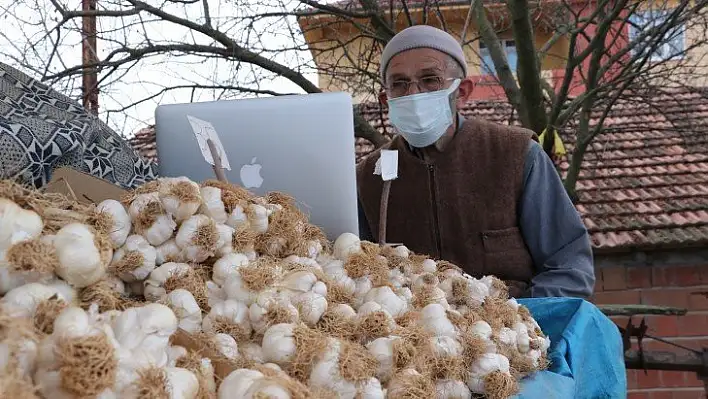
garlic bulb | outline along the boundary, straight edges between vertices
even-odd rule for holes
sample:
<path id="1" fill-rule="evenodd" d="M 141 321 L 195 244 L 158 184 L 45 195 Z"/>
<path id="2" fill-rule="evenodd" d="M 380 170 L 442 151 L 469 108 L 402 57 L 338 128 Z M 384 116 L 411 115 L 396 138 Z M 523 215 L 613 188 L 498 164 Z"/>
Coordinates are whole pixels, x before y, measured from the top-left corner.
<path id="1" fill-rule="evenodd" d="M 111 336 L 110 328 L 104 328 L 102 324 L 98 323 L 83 309 L 76 307 L 69 307 L 60 313 L 55 321 L 52 334 L 45 337 L 40 344 L 39 356 L 34 379 L 37 383 L 40 393 L 44 397 L 68 399 L 86 395 L 111 397 L 114 393 L 113 388 L 118 381 L 118 370 L 117 347 Z M 75 348 L 79 345 L 85 349 L 78 353 Z M 93 367 L 85 367 L 88 363 Z"/>
<path id="2" fill-rule="evenodd" d="M 182 249 L 178 246 L 173 238 L 171 238 L 160 245 L 156 247 L 156 256 L 155 261 L 156 265 L 162 265 L 163 263 L 172 262 L 181 263 L 186 260 L 183 254 Z"/>
<path id="3" fill-rule="evenodd" d="M 182 289 L 176 289 L 167 294 L 167 304 L 172 309 L 179 321 L 179 328 L 190 333 L 196 333 L 201 331 L 202 317 L 201 310 L 193 295 L 189 291 Z"/>
<path id="4" fill-rule="evenodd" d="M 264 354 L 263 349 L 260 345 L 252 341 L 242 342 L 239 346 L 239 351 L 243 357 L 255 363 L 262 364 L 266 362 Z"/>
<path id="5" fill-rule="evenodd" d="M 0 198 L 0 251 L 5 251 L 11 246 L 18 242 L 39 237 L 44 227 L 41 217 L 35 212 L 30 210 L 25 210 L 11 200 L 4 198 Z"/>
<path id="6" fill-rule="evenodd" d="M 157 252 L 141 235 L 131 235 L 125 241 L 124 246 L 115 251 L 111 265 L 122 280 L 128 282 L 146 279 L 151 272 L 155 269 Z"/>
<path id="7" fill-rule="evenodd" d="M 14 317 L 4 313 L 2 308 L 0 308 L 0 329 L 3 332 L 0 338 L 0 375 L 6 376 L 11 375 L 16 375 L 17 377 L 31 379 L 35 368 L 38 352 L 39 337 L 31 320 L 24 317 Z"/>
<path id="8" fill-rule="evenodd" d="M 423 261 L 421 266 L 422 266 L 423 273 L 424 272 L 429 273 L 433 273 L 437 272 L 437 265 L 435 261 L 431 259 L 428 258 Z"/>
<path id="9" fill-rule="evenodd" d="M 448 336 L 453 338 L 457 338 L 457 331 L 455 327 L 447 317 L 444 307 L 440 304 L 434 303 L 426 306 L 421 310 L 422 324 L 426 331 L 435 336 Z"/>
<path id="10" fill-rule="evenodd" d="M 354 253 L 361 251 L 360 240 L 357 236 L 351 233 L 342 233 L 335 241 L 333 251 L 334 257 L 345 262 L 349 256 Z"/>
<path id="11" fill-rule="evenodd" d="M 276 380 L 262 378 L 257 380 L 252 384 L 249 387 L 245 394 L 244 398 L 251 398 L 255 399 L 258 398 L 281 399 L 290 399 L 290 394 L 287 388 L 280 384 Z"/>
<path id="12" fill-rule="evenodd" d="M 392 253 L 396 256 L 403 258 L 409 258 L 410 254 L 410 250 L 404 245 L 400 245 L 393 248 L 392 249 Z"/>
<path id="13" fill-rule="evenodd" d="M 13 202 L 4 198 L 0 198 L 0 295 L 27 282 L 43 282 L 51 279 L 57 262 L 51 242 L 52 238 L 45 236 L 39 238 L 44 225 L 39 215 L 32 211 L 23 209 Z"/>
<path id="14" fill-rule="evenodd" d="M 170 178 L 160 178 L 159 197 L 162 205 L 167 213 L 173 216 L 175 220 L 179 223 L 186 220 L 197 212 L 201 205 L 201 197 L 199 185 L 185 177 L 180 177 Z"/>
<path id="15" fill-rule="evenodd" d="M 166 367 L 165 370 L 167 378 L 168 390 L 171 399 L 173 398 L 188 399 L 196 399 L 199 391 L 199 381 L 194 373 L 186 369 L 177 367 Z"/>
<path id="16" fill-rule="evenodd" d="M 199 211 L 200 213 L 210 217 L 217 223 L 221 224 L 226 223 L 228 215 L 225 209 L 225 205 L 222 199 L 222 190 L 216 187 L 205 186 L 200 188 L 200 191 L 203 203 Z"/>
<path id="17" fill-rule="evenodd" d="M 39 283 L 30 283 L 18 287 L 11 290 L 0 299 L 0 303 L 3 311 L 13 317 L 20 317 L 32 319 L 35 314 L 37 308 L 40 303 L 54 297 L 67 303 L 70 304 L 74 301 L 75 293 L 68 294 L 62 290 L 56 288 L 51 286 Z"/>
<path id="18" fill-rule="evenodd" d="M 166 212 L 156 191 L 151 193 L 141 194 L 137 195 L 128 208 L 128 212 L 134 224 L 135 232 L 144 236 L 149 243 L 154 246 L 159 246 L 172 237 L 177 224 L 172 216 Z"/>
<path id="19" fill-rule="evenodd" d="M 250 204 L 248 208 L 248 217 L 249 223 L 254 232 L 261 234 L 267 232 L 269 224 L 268 214 L 268 210 L 263 206 L 256 204 Z"/>
<path id="20" fill-rule="evenodd" d="M 248 287 L 239 273 L 234 273 L 228 277 L 222 287 L 228 299 L 239 301 L 249 306 L 254 302 L 258 294 L 250 289 Z"/>
<path id="21" fill-rule="evenodd" d="M 56 274 L 73 286 L 78 288 L 82 288 L 95 283 L 104 277 L 113 254 L 112 246 L 106 238 L 98 233 L 90 226 L 78 223 L 72 223 L 64 226 L 57 232 L 53 241 L 59 261 Z"/>
<path id="22" fill-rule="evenodd" d="M 389 336 L 387 337 L 383 337 L 377 338 L 366 345 L 366 349 L 378 360 L 378 366 L 376 376 L 380 381 L 386 383 L 391 377 L 394 371 L 394 344 L 401 338 L 397 336 Z"/>
<path id="23" fill-rule="evenodd" d="M 262 346 L 263 356 L 265 361 L 275 363 L 282 366 L 286 365 L 293 357 L 297 349 L 294 338 L 294 332 L 295 324 L 282 323 L 276 324 L 267 329 L 263 337 Z"/>
<path id="24" fill-rule="evenodd" d="M 517 333 L 516 331 L 506 327 L 502 327 L 498 333 L 498 339 L 501 344 L 505 345 L 516 346 L 517 344 Z"/>
<path id="25" fill-rule="evenodd" d="M 529 335 L 527 326 L 523 323 L 519 322 L 514 325 L 514 331 L 516 334 L 517 342 L 517 346 L 518 350 L 522 353 L 527 353 L 530 349 L 530 343 L 531 341 Z"/>
<path id="26" fill-rule="evenodd" d="M 472 394 L 465 383 L 463 381 L 455 380 L 438 380 L 436 383 L 435 390 L 436 399 L 472 399 Z"/>
<path id="27" fill-rule="evenodd" d="M 438 336 L 429 338 L 428 342 L 432 351 L 431 351 L 435 356 L 439 358 L 444 357 L 456 357 L 461 356 L 463 352 L 463 348 L 461 344 L 456 340 L 448 336 Z"/>
<path id="28" fill-rule="evenodd" d="M 169 362 L 168 351 L 170 336 L 176 332 L 178 327 L 178 320 L 174 312 L 167 306 L 156 303 L 150 303 L 138 308 L 128 308 L 115 318 L 111 324 L 116 340 L 124 350 L 135 352 L 132 356 L 136 356 L 138 352 L 148 363 L 163 367 Z"/>
<path id="29" fill-rule="evenodd" d="M 297 308 L 291 304 L 288 297 L 274 289 L 268 289 L 258 294 L 255 301 L 249 306 L 249 318 L 254 329 L 257 333 L 262 334 L 270 325 L 285 322 L 297 322 L 299 319 L 299 313 Z M 277 316 L 277 320 L 272 318 Z M 269 312 L 273 312 L 272 316 Z"/>
<path id="30" fill-rule="evenodd" d="M 148 301 L 157 301 L 166 295 L 165 284 L 168 279 L 173 276 L 179 276 L 188 272 L 191 268 L 188 264 L 169 262 L 163 264 L 152 271 L 148 279 L 144 281 L 144 287 L 143 294 Z"/>
<path id="31" fill-rule="evenodd" d="M 233 252 L 234 251 L 233 244 L 233 236 L 235 231 L 232 227 L 222 224 L 217 224 L 217 229 L 219 236 L 219 241 L 218 247 L 216 251 L 216 256 L 223 256 Z"/>
<path id="32" fill-rule="evenodd" d="M 121 247 L 125 242 L 130 233 L 132 225 L 130 217 L 127 211 L 119 201 L 112 199 L 107 199 L 97 205 L 97 211 L 108 216 L 108 226 L 106 226 L 106 231 L 112 243 L 114 249 Z"/>
<path id="33" fill-rule="evenodd" d="M 214 263 L 213 268 L 212 280 L 218 285 L 223 286 L 229 276 L 236 274 L 239 267 L 248 265 L 249 259 L 244 254 L 238 253 L 230 253 L 221 257 Z"/>
<path id="34" fill-rule="evenodd" d="M 238 359 L 240 355 L 238 345 L 235 339 L 231 336 L 227 334 L 223 333 L 216 333 L 212 338 L 213 343 L 215 344 L 218 351 L 223 356 L 227 359 L 234 360 Z"/>
<path id="35" fill-rule="evenodd" d="M 282 280 L 279 286 L 295 292 L 296 293 L 302 293 L 310 291 L 315 283 L 318 281 L 317 277 L 311 272 L 303 270 L 299 270 L 297 271 L 291 272 L 285 275 Z"/>
<path id="36" fill-rule="evenodd" d="M 205 332 L 210 333 L 221 332 L 225 330 L 237 340 L 242 339 L 244 340 L 249 338 L 252 331 L 252 327 L 249 318 L 248 307 L 240 302 L 232 300 L 228 300 L 215 304 L 207 315 L 203 320 L 202 324 L 202 328 Z"/>
<path id="37" fill-rule="evenodd" d="M 504 355 L 493 353 L 484 353 L 474 362 L 470 368 L 466 382 L 468 387 L 472 393 L 477 393 L 481 394 L 485 393 L 485 377 L 493 372 L 498 371 L 505 374 L 510 374 L 510 366 L 509 361 Z"/>
<path id="38" fill-rule="evenodd" d="M 205 215 L 194 215 L 182 223 L 176 235 L 175 240 L 177 244 L 182 250 L 186 259 L 197 263 L 205 261 L 208 258 L 215 255 L 216 251 L 225 244 L 221 241 L 221 237 L 214 221 Z"/>
<path id="39" fill-rule="evenodd" d="M 377 287 L 369 290 L 364 299 L 365 302 L 376 302 L 384 309 L 394 317 L 398 317 L 407 311 L 408 305 L 405 299 L 402 298 L 395 294 L 391 288 L 387 286 L 380 287 Z"/>
<path id="40" fill-rule="evenodd" d="M 340 355 L 343 355 L 344 345 L 342 341 L 329 337 L 327 340 L 327 349 L 318 361 L 313 366 L 309 381 L 310 387 L 333 391 L 337 393 L 340 398 L 354 399 L 359 397 L 374 398 L 379 398 L 383 399 L 384 395 L 379 381 L 373 377 L 359 381 L 348 380 L 343 374 L 343 370 L 340 366 Z M 363 374 L 370 370 L 356 370 L 355 374 Z M 356 355 L 356 352 L 351 354 Z"/>
<path id="41" fill-rule="evenodd" d="M 248 217 L 243 207 L 239 205 L 236 205 L 228 216 L 228 218 L 225 223 L 232 228 L 237 229 L 248 225 L 249 221 Z"/>
<path id="42" fill-rule="evenodd" d="M 356 311 L 350 306 L 346 304 L 336 304 L 331 307 L 331 312 L 334 314 L 340 315 L 346 319 L 350 319 L 356 317 Z"/>
<path id="43" fill-rule="evenodd" d="M 307 291 L 292 298 L 292 302 L 297 309 L 301 319 L 303 321 L 310 326 L 314 326 L 320 319 L 327 309 L 328 304 L 325 297 L 311 291 Z"/>
<path id="44" fill-rule="evenodd" d="M 389 280 L 394 287 L 396 288 L 400 288 L 404 286 L 406 284 L 407 280 L 405 274 L 399 269 L 393 269 L 389 271 Z"/>
<path id="45" fill-rule="evenodd" d="M 357 284 L 355 280 L 348 276 L 345 270 L 341 261 L 331 261 L 323 266 L 323 270 L 332 281 L 334 283 L 341 287 L 344 290 L 349 293 L 354 294 L 357 290 Z M 363 299 L 360 294 L 359 298 Z"/>
<path id="46" fill-rule="evenodd" d="M 173 345 L 168 348 L 167 352 L 168 358 L 168 365 L 171 367 L 176 367 L 177 362 L 188 355 L 188 351 L 185 347 Z"/>
<path id="47" fill-rule="evenodd" d="M 226 293 L 224 291 L 220 286 L 209 279 L 206 283 L 208 298 L 208 305 L 209 307 L 213 306 L 217 303 L 223 301 L 227 299 Z"/>
<path id="48" fill-rule="evenodd" d="M 387 390 L 387 397 L 406 397 L 409 393 L 409 389 L 412 385 L 423 392 L 425 386 L 416 382 L 425 382 L 425 377 L 416 370 L 411 368 L 405 368 L 394 375 L 389 384 Z M 424 397 L 431 397 L 435 396 L 434 387 L 431 387 L 430 395 L 425 395 Z"/>
<path id="49" fill-rule="evenodd" d="M 489 340 L 492 338 L 493 331 L 491 327 L 488 323 L 483 320 L 479 320 L 472 324 L 471 332 L 484 339 Z"/>
<path id="50" fill-rule="evenodd" d="M 222 382 L 218 390 L 218 399 L 245 398 L 250 387 L 257 381 L 263 378 L 263 374 L 258 371 L 249 369 L 238 369 L 231 372 Z"/>
<path id="51" fill-rule="evenodd" d="M 35 282 L 46 283 L 52 280 L 55 276 L 55 271 L 58 266 L 58 261 L 56 250 L 52 244 L 53 235 L 51 239 L 46 236 L 41 236 L 38 238 L 33 238 L 19 241 L 9 247 L 8 251 L 0 251 L 0 295 L 28 283 Z"/>

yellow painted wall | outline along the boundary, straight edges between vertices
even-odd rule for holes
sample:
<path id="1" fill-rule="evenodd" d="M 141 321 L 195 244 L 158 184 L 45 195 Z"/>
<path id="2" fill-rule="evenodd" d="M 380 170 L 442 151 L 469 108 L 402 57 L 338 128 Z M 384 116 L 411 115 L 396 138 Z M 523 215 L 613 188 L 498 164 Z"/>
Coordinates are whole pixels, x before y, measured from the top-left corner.
<path id="1" fill-rule="evenodd" d="M 663 62 L 661 66 L 655 67 L 652 71 L 653 83 L 662 86 L 688 86 L 704 87 L 708 85 L 708 43 L 706 43 L 707 35 L 704 28 L 708 22 L 708 10 L 704 10 L 685 25 L 684 45 L 686 49 L 690 48 L 683 59 Z M 670 11 L 679 4 L 679 0 L 643 0 L 639 6 L 639 10 L 657 9 Z"/>
<path id="2" fill-rule="evenodd" d="M 346 91 L 352 93 L 356 102 L 374 100 L 377 88 L 373 80 L 378 74 L 379 58 L 382 48 L 369 37 L 362 37 L 360 29 L 349 23 L 334 23 L 331 16 L 300 18 L 300 24 L 306 40 L 312 50 L 315 61 L 320 69 L 328 69 L 319 73 L 319 86 L 325 91 Z M 453 36 L 460 38 L 470 6 L 445 7 L 442 11 L 447 29 Z M 480 75 L 479 43 L 476 26 L 470 24 L 465 40 L 475 40 L 464 48 L 468 63 L 469 75 Z M 564 57 L 568 50 L 568 41 L 563 37 L 552 46 L 542 64 L 542 69 L 546 70 L 562 68 L 565 64 Z M 332 66 L 334 66 L 334 75 L 342 76 L 352 72 L 353 65 L 369 65 L 367 69 L 373 76 L 351 83 L 352 76 L 345 79 L 350 83 L 345 83 L 338 79 L 333 79 Z M 536 33 L 535 42 L 538 49 L 551 38 L 552 33 L 538 29 Z M 397 32 L 410 25 L 403 13 L 399 12 L 397 20 Z M 427 24 L 441 28 L 440 19 L 434 13 L 430 13 Z M 497 34 L 501 38 L 512 38 L 511 29 Z M 421 21 L 421 12 L 411 15 L 417 21 Z M 369 24 L 367 20 L 361 20 L 356 23 Z"/>
<path id="3" fill-rule="evenodd" d="M 338 76 L 346 76 L 342 79 L 332 79 L 332 73 L 324 71 L 319 73 L 319 85 L 323 90 L 334 91 L 346 91 L 352 94 L 356 102 L 375 100 L 378 87 L 375 83 L 375 79 L 378 75 L 378 64 L 381 47 L 376 47 L 372 38 L 361 37 L 360 30 L 351 23 L 332 23 L 332 16 L 300 18 L 300 24 L 306 39 L 312 50 L 318 67 L 323 68 L 328 65 L 334 65 Z M 703 44 L 687 54 L 689 59 L 682 62 L 693 66 L 675 71 L 675 76 L 682 76 L 677 80 L 684 84 L 703 86 L 708 85 L 708 45 Z M 445 6 L 441 11 L 446 24 L 447 31 L 459 38 L 462 32 L 469 6 Z M 567 38 L 562 38 L 551 47 L 542 64 L 542 70 L 547 71 L 564 68 L 569 44 Z M 469 74 L 473 76 L 480 74 L 479 44 L 476 27 L 473 22 L 468 29 L 466 39 L 475 41 L 464 47 L 468 63 Z M 686 27 L 686 46 L 705 40 L 706 33 L 703 29 L 701 23 L 697 22 Z M 673 8 L 679 0 L 637 0 L 642 2 L 641 8 Z M 552 32 L 536 28 L 535 43 L 538 49 L 551 38 Z M 370 77 L 354 79 L 353 65 L 365 65 L 369 63 Z M 401 10 L 397 10 L 397 32 L 410 25 Z M 442 27 L 439 18 L 431 11 L 427 24 Z M 494 20 L 493 14 L 506 11 L 501 4 L 494 9 L 488 9 L 488 15 Z M 512 39 L 512 32 L 509 30 L 498 33 L 500 38 Z M 416 23 L 420 23 L 422 13 L 418 12 L 411 14 Z M 357 19 L 356 23 L 369 26 L 370 21 Z M 707 9 L 703 18 L 708 18 Z M 670 84 L 663 80 L 660 84 Z M 674 67 L 668 63 L 667 68 Z M 344 47 L 337 43 L 345 43 Z"/>
<path id="4" fill-rule="evenodd" d="M 696 45 L 696 47 L 690 50 L 688 56 L 688 64 L 697 65 L 693 68 L 689 68 L 683 73 L 689 80 L 689 84 L 703 87 L 708 86 L 708 43 L 705 42 L 707 34 L 704 29 L 706 20 L 708 22 L 708 9 L 704 9 L 701 13 L 700 20 L 689 24 L 686 34 L 686 46 Z"/>

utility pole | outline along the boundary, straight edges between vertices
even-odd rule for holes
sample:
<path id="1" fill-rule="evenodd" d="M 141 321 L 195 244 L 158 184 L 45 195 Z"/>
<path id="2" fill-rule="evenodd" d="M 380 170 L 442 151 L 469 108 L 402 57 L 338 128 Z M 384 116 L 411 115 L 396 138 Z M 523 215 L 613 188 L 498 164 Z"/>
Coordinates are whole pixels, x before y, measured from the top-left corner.
<path id="1" fill-rule="evenodd" d="M 96 41 L 96 15 L 83 15 L 82 20 L 82 65 L 83 63 L 82 95 L 83 105 L 86 110 L 96 115 L 98 114 L 98 77 L 96 65 L 98 61 Z M 82 0 L 82 11 L 86 14 L 95 12 L 97 8 L 97 0 Z M 95 65 L 90 67 L 88 65 Z"/>

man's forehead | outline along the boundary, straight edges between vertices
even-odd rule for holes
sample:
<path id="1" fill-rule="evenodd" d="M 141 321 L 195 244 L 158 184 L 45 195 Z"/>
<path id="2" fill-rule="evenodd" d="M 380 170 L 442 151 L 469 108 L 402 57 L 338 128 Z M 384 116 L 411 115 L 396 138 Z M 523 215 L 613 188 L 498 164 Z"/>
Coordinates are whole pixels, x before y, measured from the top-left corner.
<path id="1" fill-rule="evenodd" d="M 434 49 L 423 48 L 421 49 L 415 49 L 404 51 L 391 58 L 387 70 L 387 75 L 391 76 L 398 75 L 407 75 L 407 76 L 430 72 L 441 72 L 445 70 L 447 60 L 448 56 L 444 53 Z"/>

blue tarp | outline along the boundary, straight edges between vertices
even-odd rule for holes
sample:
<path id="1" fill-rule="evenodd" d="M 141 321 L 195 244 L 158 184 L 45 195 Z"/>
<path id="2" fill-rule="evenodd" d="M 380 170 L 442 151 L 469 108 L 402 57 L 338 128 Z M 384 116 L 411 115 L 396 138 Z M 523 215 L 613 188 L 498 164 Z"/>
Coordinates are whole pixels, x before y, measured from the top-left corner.
<path id="1" fill-rule="evenodd" d="M 521 393 L 513 398 L 520 399 L 611 399 L 627 397 L 627 384 L 621 336 L 615 324 L 594 305 L 581 299 L 571 298 L 533 298 L 517 300 L 529 309 L 541 328 L 551 341 L 549 352 L 550 367 L 547 371 L 539 372 L 523 380 L 521 386 Z"/>

